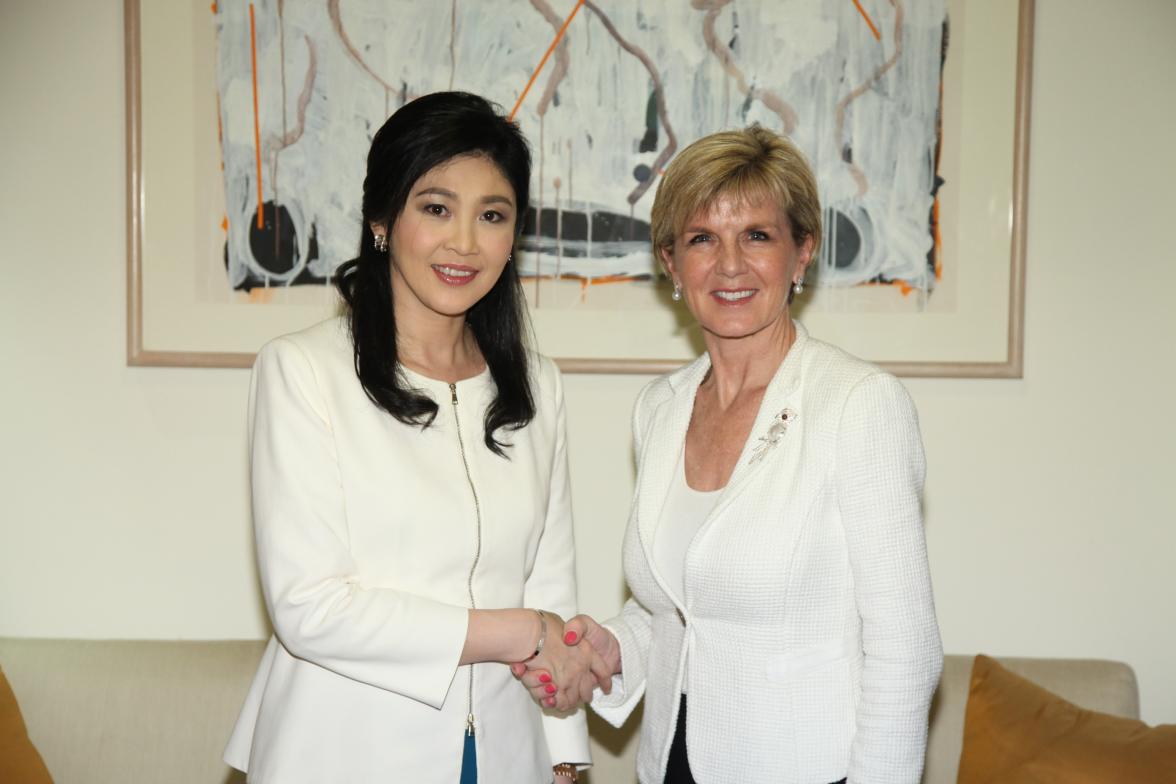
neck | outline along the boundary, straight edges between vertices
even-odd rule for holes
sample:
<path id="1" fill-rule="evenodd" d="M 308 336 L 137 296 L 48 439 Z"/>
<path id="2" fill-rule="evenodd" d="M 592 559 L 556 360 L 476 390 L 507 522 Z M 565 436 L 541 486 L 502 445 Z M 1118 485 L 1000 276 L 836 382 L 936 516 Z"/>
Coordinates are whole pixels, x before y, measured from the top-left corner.
<path id="1" fill-rule="evenodd" d="M 465 326 L 465 315 L 450 316 L 430 311 L 407 291 L 403 296 L 394 297 L 393 310 L 396 323 L 398 360 L 404 365 L 429 377 L 449 382 L 455 382 L 476 375 L 485 365 L 473 335 Z"/>
<path id="2" fill-rule="evenodd" d="M 709 333 L 704 333 L 704 339 L 711 362 L 711 370 L 706 383 L 713 388 L 720 405 L 725 408 L 733 403 L 743 394 L 761 392 L 767 387 L 796 338 L 796 331 L 789 314 L 786 310 L 776 322 L 754 334 L 738 338 L 725 338 Z"/>

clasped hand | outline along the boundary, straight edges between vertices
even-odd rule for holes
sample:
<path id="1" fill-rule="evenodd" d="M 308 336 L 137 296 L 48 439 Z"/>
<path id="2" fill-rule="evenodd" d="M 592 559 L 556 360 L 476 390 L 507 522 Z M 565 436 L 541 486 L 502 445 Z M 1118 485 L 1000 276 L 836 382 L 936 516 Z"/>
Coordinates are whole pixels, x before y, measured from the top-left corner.
<path id="1" fill-rule="evenodd" d="M 511 665 L 512 674 L 527 688 L 537 703 L 560 712 L 569 711 L 591 700 L 594 690 L 598 685 L 606 695 L 611 691 L 612 677 L 621 671 L 620 648 L 613 634 L 588 616 L 578 615 L 565 623 L 555 615 L 547 613 L 547 637 L 541 652 L 527 661 Z"/>

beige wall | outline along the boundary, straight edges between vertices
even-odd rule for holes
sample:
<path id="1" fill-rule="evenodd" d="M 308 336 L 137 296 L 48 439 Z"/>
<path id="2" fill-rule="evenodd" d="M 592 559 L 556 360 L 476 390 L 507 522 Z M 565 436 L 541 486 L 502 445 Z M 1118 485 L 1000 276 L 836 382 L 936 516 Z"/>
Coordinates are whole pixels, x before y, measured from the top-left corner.
<path id="1" fill-rule="evenodd" d="M 1171 407 L 1176 395 L 1176 261 L 1169 235 L 1175 213 L 1172 79 L 1176 77 L 1176 5 L 1166 0 L 1119 3 L 1039 1 L 1029 215 L 1026 375 L 1023 381 L 912 380 L 928 451 L 927 528 L 943 636 L 948 652 L 1120 658 L 1137 668 L 1146 720 L 1176 723 L 1176 568 L 1176 420 Z M 265 628 L 251 560 L 243 450 L 244 371 L 127 368 L 124 361 L 124 184 L 121 2 L 0 3 L 0 234 L 3 383 L 0 387 L 0 635 L 41 636 L 208 638 L 261 636 Z M 594 614 L 615 611 L 622 597 L 617 555 L 632 481 L 628 453 L 629 405 L 645 378 L 572 376 L 568 388 L 583 605 Z"/>

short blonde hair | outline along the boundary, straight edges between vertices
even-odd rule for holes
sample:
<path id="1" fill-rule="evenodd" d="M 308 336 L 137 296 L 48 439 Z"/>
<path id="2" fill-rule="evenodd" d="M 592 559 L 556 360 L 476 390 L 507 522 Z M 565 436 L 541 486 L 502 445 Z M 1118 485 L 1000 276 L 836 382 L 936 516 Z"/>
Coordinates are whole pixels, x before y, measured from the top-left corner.
<path id="1" fill-rule="evenodd" d="M 804 156 L 789 139 L 753 123 L 748 128 L 711 134 L 690 144 L 670 163 L 658 188 L 651 213 L 651 239 L 655 249 L 669 251 L 688 221 L 702 210 L 708 209 L 720 196 L 732 196 L 753 203 L 765 197 L 775 202 L 788 215 L 793 241 L 799 246 L 808 237 L 813 237 L 813 259 L 821 242 L 821 209 L 815 177 Z"/>

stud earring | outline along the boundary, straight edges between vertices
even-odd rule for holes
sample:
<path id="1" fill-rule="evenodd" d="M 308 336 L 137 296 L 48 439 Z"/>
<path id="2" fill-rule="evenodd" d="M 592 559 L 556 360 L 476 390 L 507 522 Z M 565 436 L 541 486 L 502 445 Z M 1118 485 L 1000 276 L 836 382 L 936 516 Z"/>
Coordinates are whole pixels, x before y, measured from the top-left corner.
<path id="1" fill-rule="evenodd" d="M 804 281 L 803 277 L 792 284 L 792 291 L 794 296 L 797 296 L 803 293 L 804 289 Z"/>
<path id="2" fill-rule="evenodd" d="M 675 281 L 673 290 L 671 296 L 673 301 L 677 302 L 682 300 L 682 292 L 679 283 Z"/>
<path id="3" fill-rule="evenodd" d="M 378 252 L 383 253 L 388 251 L 388 243 L 386 235 L 382 234 L 375 234 L 373 240 L 373 248 Z"/>
<path id="4" fill-rule="evenodd" d="M 512 252 L 510 253 L 509 253 L 507 258 L 506 263 L 510 264 L 513 260 L 513 252 Z"/>

